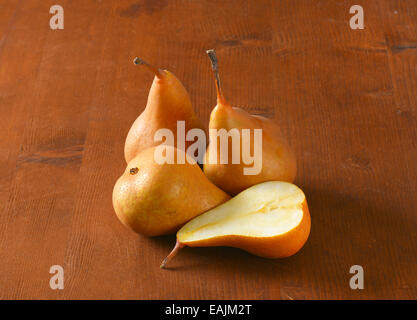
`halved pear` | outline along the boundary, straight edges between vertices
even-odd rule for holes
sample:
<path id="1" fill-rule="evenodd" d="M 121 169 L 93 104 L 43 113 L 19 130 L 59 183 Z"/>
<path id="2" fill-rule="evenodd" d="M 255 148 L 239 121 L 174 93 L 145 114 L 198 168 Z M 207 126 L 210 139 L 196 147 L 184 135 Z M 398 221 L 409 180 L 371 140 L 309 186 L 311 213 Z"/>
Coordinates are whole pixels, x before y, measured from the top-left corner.
<path id="1" fill-rule="evenodd" d="M 302 190 L 293 184 L 287 182 L 271 181 L 258 184 L 245 190 L 230 200 L 208 211 L 185 224 L 177 233 L 177 244 L 161 265 L 162 269 L 173 258 L 180 248 L 187 246 L 192 247 L 225 246 L 240 248 L 258 256 L 269 258 L 281 258 L 291 256 L 300 250 L 307 240 L 310 232 L 311 221 L 305 195 Z"/>

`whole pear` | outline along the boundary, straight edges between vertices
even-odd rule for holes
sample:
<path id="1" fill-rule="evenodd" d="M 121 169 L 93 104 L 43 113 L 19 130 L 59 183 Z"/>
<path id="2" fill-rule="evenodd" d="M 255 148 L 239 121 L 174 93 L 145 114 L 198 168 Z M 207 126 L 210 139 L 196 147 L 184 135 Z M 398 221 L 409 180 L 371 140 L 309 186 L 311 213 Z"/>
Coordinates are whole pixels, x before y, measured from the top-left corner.
<path id="1" fill-rule="evenodd" d="M 239 163 L 232 163 L 232 138 L 227 140 L 228 159 L 227 163 L 221 163 L 220 158 L 220 154 L 221 142 L 219 138 L 214 146 L 212 140 L 210 140 L 205 156 L 204 167 L 204 172 L 209 179 L 217 186 L 231 195 L 235 195 L 248 188 L 259 183 L 269 181 L 280 181 L 293 182 L 296 174 L 296 160 L 293 152 L 283 138 L 279 129 L 272 120 L 262 116 L 252 115 L 240 108 L 232 107 L 226 100 L 222 94 L 218 72 L 217 59 L 213 50 L 207 51 L 212 62 L 213 70 L 215 71 L 217 95 L 217 104 L 210 115 L 209 128 L 218 130 L 223 129 L 229 131 L 233 129 L 237 130 L 242 138 L 242 129 L 250 129 L 250 137 L 251 141 L 250 152 L 254 156 L 254 129 L 262 129 L 262 145 L 261 143 L 262 160 L 261 169 L 259 173 L 251 175 L 245 173 L 243 169 L 248 166 L 244 163 L 241 153 Z M 217 160 L 215 164 L 210 160 L 210 154 L 215 151 L 217 152 Z M 241 141 L 240 152 L 244 149 Z"/>
<path id="2" fill-rule="evenodd" d="M 187 155 L 183 151 L 170 146 L 166 146 L 166 152 L 174 154 L 176 159 L 181 158 L 187 160 L 182 165 L 176 161 L 172 164 L 159 164 L 154 160 L 156 147 L 149 148 L 139 154 L 129 162 L 125 171 L 115 184 L 113 192 L 113 206 L 116 213 L 121 222 L 136 232 L 148 236 L 155 236 L 174 233 L 185 223 L 204 212 L 215 207 L 228 200 L 231 197 L 221 190 L 208 180 L 193 158 Z"/>
<path id="3" fill-rule="evenodd" d="M 154 141 L 154 137 L 157 130 L 162 129 L 167 129 L 171 130 L 175 137 L 174 146 L 185 150 L 194 142 L 186 141 L 183 147 L 176 145 L 177 133 L 177 121 L 184 121 L 186 134 L 189 130 L 196 128 L 204 130 L 204 127 L 194 112 L 188 93 L 182 84 L 175 75 L 168 71 L 155 68 L 139 58 L 135 58 L 134 63 L 138 65 L 142 65 L 146 67 L 154 73 L 155 77 L 149 92 L 146 106 L 144 110 L 134 122 L 129 131 L 125 143 L 124 151 L 126 163 L 129 162 L 142 151 L 148 148 L 159 145 L 161 141 Z"/>

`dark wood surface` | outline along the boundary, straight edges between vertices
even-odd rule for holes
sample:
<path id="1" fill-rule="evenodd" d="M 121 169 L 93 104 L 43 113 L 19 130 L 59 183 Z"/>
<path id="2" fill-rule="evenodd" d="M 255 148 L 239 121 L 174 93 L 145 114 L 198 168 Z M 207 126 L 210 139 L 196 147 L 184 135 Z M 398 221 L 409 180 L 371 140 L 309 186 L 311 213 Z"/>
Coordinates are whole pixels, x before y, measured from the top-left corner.
<path id="1" fill-rule="evenodd" d="M 365 30 L 351 30 L 349 25 L 351 1 L 286 0 L 282 1 L 169 1 L 165 0 L 125 1 L 31 1 L 1 0 L 0 8 L 0 299 L 77 299 L 201 299 L 334 299 L 417 298 L 417 145 L 417 1 L 361 1 L 365 14 Z M 215 102 L 215 87 L 205 49 L 216 48 L 219 59 L 225 95 L 233 105 L 274 118 L 296 152 L 299 170 L 296 182 L 306 193 L 312 217 L 312 231 L 308 242 L 298 254 L 285 260 L 266 260 L 232 248 L 184 249 L 173 262 L 171 270 L 159 270 L 159 264 L 175 243 L 174 236 L 151 239 L 140 236 L 122 226 L 112 208 L 111 195 L 114 183 L 125 167 L 123 152 L 124 140 L 131 124 L 144 108 L 153 75 L 131 64 L 137 55 L 176 74 L 189 91 L 196 112 L 206 124 Z M 65 30 L 50 30 L 49 7 L 57 2 L 64 7 Z M 63 265 L 65 273 L 65 290 L 51 290 L 49 268 L 54 264 Z M 351 290 L 349 268 L 356 264 L 364 266 L 365 290 Z"/>

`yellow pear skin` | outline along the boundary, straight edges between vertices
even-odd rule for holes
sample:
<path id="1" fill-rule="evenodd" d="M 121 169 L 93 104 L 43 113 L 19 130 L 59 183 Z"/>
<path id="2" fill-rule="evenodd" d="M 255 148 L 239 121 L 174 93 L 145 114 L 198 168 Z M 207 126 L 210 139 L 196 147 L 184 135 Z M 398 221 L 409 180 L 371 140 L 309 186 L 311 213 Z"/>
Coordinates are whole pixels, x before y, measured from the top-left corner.
<path id="1" fill-rule="evenodd" d="M 217 59 L 212 49 L 207 52 L 212 60 L 216 78 L 217 104 L 210 116 L 209 129 L 224 129 L 228 131 L 232 129 L 237 129 L 242 137 L 242 129 L 250 129 L 251 143 L 250 151 L 252 156 L 254 151 L 254 129 L 262 129 L 262 164 L 260 172 L 254 175 L 250 175 L 244 174 L 243 168 L 246 167 L 240 154 L 240 164 L 232 164 L 232 139 L 228 139 L 228 160 L 227 164 L 220 164 L 220 139 L 217 140 L 217 163 L 210 162 L 210 155 L 213 151 L 212 140 L 210 142 L 205 155 L 204 168 L 204 172 L 209 179 L 217 186 L 231 195 L 235 195 L 253 185 L 268 181 L 280 181 L 293 182 L 296 175 L 296 162 L 295 155 L 282 137 L 279 128 L 275 125 L 273 121 L 264 117 L 250 114 L 244 110 L 236 107 L 232 107 L 225 99 L 221 91 L 220 82 L 218 75 Z M 240 149 L 242 152 L 242 144 Z"/>
<path id="2" fill-rule="evenodd" d="M 176 145 L 177 133 L 177 121 L 185 121 L 185 133 L 194 128 L 205 130 L 203 125 L 194 112 L 188 93 L 180 81 L 169 71 L 155 68 L 139 58 L 135 58 L 134 63 L 139 65 L 143 65 L 152 71 L 155 75 L 148 97 L 147 103 L 145 109 L 134 122 L 129 131 L 125 143 L 124 151 L 126 163 L 129 162 L 142 151 L 148 148 L 161 144 L 161 141 L 154 141 L 154 136 L 156 131 L 163 128 L 171 130 L 175 136 L 174 147 L 180 147 Z M 185 150 L 194 142 L 185 142 Z"/>
<path id="3" fill-rule="evenodd" d="M 211 209 L 228 200 L 230 196 L 217 187 L 207 179 L 195 161 L 181 150 L 166 145 L 167 152 L 171 149 L 177 159 L 177 154 L 188 160 L 183 164 L 159 164 L 155 162 L 154 157 L 155 147 L 147 149 L 139 154 L 129 162 L 124 173 L 115 184 L 113 192 L 113 206 L 116 213 L 121 222 L 136 232 L 148 236 L 155 236 L 175 233 L 181 226 L 193 218 L 206 211 Z"/>

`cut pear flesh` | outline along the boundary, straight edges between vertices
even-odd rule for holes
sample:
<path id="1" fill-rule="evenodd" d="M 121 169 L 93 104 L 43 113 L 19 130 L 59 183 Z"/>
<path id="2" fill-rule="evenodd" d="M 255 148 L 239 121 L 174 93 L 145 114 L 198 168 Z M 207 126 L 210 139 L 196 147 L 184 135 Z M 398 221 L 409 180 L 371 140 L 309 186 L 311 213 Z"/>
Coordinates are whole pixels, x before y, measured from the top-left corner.
<path id="1" fill-rule="evenodd" d="M 225 203 L 195 218 L 182 227 L 177 236 L 179 241 L 184 244 L 188 242 L 199 241 L 204 239 L 229 235 L 236 235 L 252 237 L 271 237 L 283 234 L 296 227 L 301 221 L 303 217 L 303 203 L 305 199 L 304 193 L 297 187 L 292 184 L 284 182 L 267 182 L 253 186 L 242 192 L 232 199 Z"/>
<path id="2" fill-rule="evenodd" d="M 184 246 L 196 247 L 219 246 L 227 246 L 240 248 L 258 256 L 269 258 L 281 258 L 291 256 L 300 250 L 307 240 L 310 232 L 311 223 L 310 216 L 305 196 L 302 190 L 290 183 L 274 181 L 270 181 L 255 185 L 245 190 L 230 200 L 208 211 L 188 222 L 178 231 L 176 246 L 162 263 L 162 269 L 177 253 Z"/>

